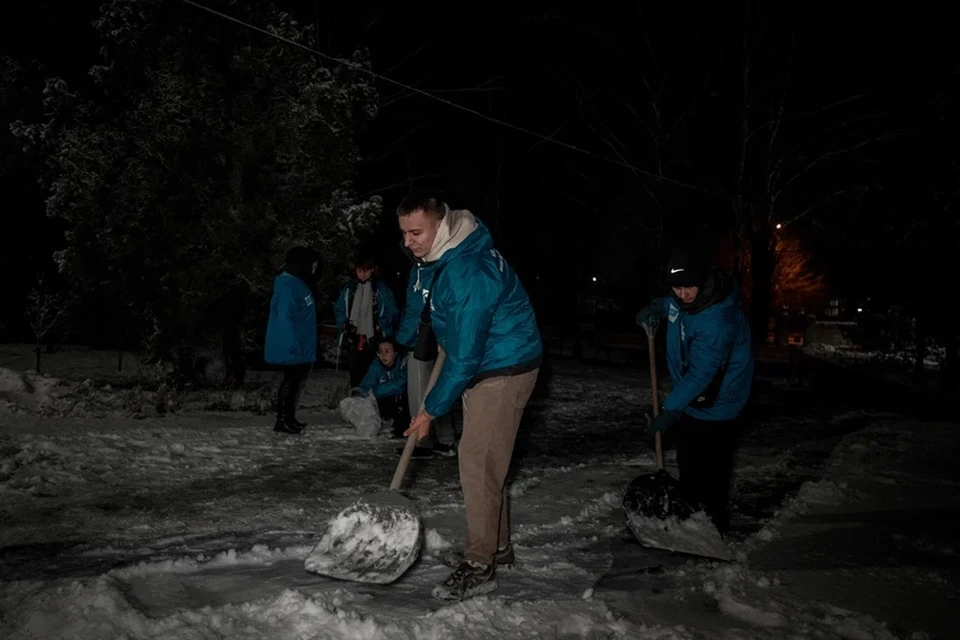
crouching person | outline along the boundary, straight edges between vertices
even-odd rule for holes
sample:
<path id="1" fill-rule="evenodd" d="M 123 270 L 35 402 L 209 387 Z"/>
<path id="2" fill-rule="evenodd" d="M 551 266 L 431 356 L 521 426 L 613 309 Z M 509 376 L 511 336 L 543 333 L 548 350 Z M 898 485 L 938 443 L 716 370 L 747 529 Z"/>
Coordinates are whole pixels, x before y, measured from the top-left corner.
<path id="1" fill-rule="evenodd" d="M 408 373 L 405 358 L 399 357 L 397 344 L 392 337 L 380 340 L 377 350 L 377 357 L 371 364 L 358 388 L 373 395 L 377 402 L 381 418 L 392 421 L 394 437 L 401 437 L 409 425 L 411 418 L 408 407 L 407 392 Z"/>

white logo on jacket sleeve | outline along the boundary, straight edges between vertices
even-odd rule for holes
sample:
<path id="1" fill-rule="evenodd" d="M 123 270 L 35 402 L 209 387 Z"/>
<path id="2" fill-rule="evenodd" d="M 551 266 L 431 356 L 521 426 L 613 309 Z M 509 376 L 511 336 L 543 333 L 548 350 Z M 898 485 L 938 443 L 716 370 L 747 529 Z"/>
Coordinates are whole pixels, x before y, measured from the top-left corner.
<path id="1" fill-rule="evenodd" d="M 668 315 L 669 322 L 674 323 L 677 319 L 679 315 L 679 310 L 672 301 L 669 306 Z"/>
<path id="2" fill-rule="evenodd" d="M 495 249 L 490 249 L 489 251 L 491 256 L 498 262 L 498 269 L 502 274 L 505 270 L 505 261 L 500 253 Z"/>

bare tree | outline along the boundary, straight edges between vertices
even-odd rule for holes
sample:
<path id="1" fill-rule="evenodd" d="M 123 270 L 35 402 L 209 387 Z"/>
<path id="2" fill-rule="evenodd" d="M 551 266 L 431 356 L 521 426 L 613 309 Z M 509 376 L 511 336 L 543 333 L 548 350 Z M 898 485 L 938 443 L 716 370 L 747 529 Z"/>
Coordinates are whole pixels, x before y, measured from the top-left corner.
<path id="1" fill-rule="evenodd" d="M 778 239 L 791 231 L 790 227 L 801 222 L 821 227 L 817 214 L 846 199 L 858 196 L 865 187 L 860 178 L 841 168 L 839 163 L 850 160 L 869 147 L 898 135 L 882 127 L 884 109 L 872 109 L 867 95 L 855 91 L 832 101 L 809 104 L 805 98 L 815 92 L 805 91 L 795 78 L 796 31 L 802 28 L 802 20 L 786 20 L 782 3 L 758 5 L 745 1 L 739 47 L 741 91 L 738 118 L 737 164 L 732 183 L 734 263 L 736 272 L 751 281 L 750 307 L 755 340 L 765 342 L 773 305 L 776 274 L 786 272 L 778 267 L 785 254 L 778 251 Z M 745 257 L 749 255 L 749 274 L 744 273 Z M 787 23 L 794 25 L 790 33 L 781 33 Z"/>
<path id="2" fill-rule="evenodd" d="M 62 292 L 53 292 L 46 286 L 43 276 L 38 276 L 36 287 L 28 294 L 25 315 L 35 339 L 34 351 L 36 372 L 40 372 L 42 349 L 41 345 L 47 335 L 61 327 L 67 316 L 68 308 L 70 304 L 69 296 Z"/>

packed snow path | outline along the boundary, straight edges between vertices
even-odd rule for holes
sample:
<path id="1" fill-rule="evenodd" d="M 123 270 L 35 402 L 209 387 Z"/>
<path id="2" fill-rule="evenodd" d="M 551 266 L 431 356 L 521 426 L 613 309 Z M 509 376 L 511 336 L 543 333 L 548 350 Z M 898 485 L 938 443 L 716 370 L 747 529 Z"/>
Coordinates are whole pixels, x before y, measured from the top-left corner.
<path id="1" fill-rule="evenodd" d="M 640 372 L 558 363 L 537 393 L 521 431 L 511 493 L 518 568 L 500 573 L 501 589 L 488 597 L 444 607 L 429 597 L 430 588 L 449 573 L 437 556 L 463 540 L 464 525 L 455 458 L 416 462 L 404 489 L 418 503 L 427 533 L 421 560 L 397 584 L 385 586 L 338 582 L 304 572 L 303 563 L 328 518 L 361 494 L 385 488 L 396 464 L 397 439 L 359 440 L 327 405 L 331 390 L 344 382 L 328 372 L 316 373 L 303 397 L 309 428 L 301 438 L 273 434 L 269 418 L 238 412 L 186 411 L 160 418 L 85 417 L 44 418 L 27 413 L 0 414 L 0 636 L 14 638 L 262 638 L 449 638 L 947 637 L 957 593 L 957 487 L 955 425 L 907 422 L 903 417 L 812 408 L 803 393 L 768 387 L 738 455 L 733 544 L 739 562 L 724 564 L 644 549 L 627 532 L 619 505 L 622 491 L 634 476 L 654 470 L 652 453 L 640 434 L 640 414 L 650 402 L 648 381 Z M 667 469 L 676 474 L 671 450 Z"/>

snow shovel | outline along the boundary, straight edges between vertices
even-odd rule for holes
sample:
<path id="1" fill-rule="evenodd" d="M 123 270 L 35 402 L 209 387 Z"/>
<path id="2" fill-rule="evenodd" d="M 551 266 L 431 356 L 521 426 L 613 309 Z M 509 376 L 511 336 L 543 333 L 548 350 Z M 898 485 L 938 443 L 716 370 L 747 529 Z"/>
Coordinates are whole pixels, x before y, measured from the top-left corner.
<path id="1" fill-rule="evenodd" d="M 640 543 L 646 546 L 731 561 L 732 556 L 712 521 L 700 505 L 689 502 L 684 495 L 678 482 L 664 469 L 661 433 L 656 433 L 655 438 L 655 450 L 658 469 L 656 473 L 642 475 L 635 478 L 625 491 L 622 502 L 628 527 Z M 654 418 L 659 414 L 655 344 L 654 332 L 647 326 L 643 324 L 648 340 L 649 356 Z"/>
<path id="2" fill-rule="evenodd" d="M 387 585 L 399 578 L 416 561 L 421 545 L 421 525 L 418 512 L 413 502 L 398 492 L 417 441 L 417 433 L 412 433 L 408 438 L 388 491 L 363 496 L 332 519 L 321 539 L 305 560 L 305 570 L 338 579 Z M 427 389 L 427 394 L 432 389 L 443 365 L 445 354 L 441 351 L 438 355 Z"/>

